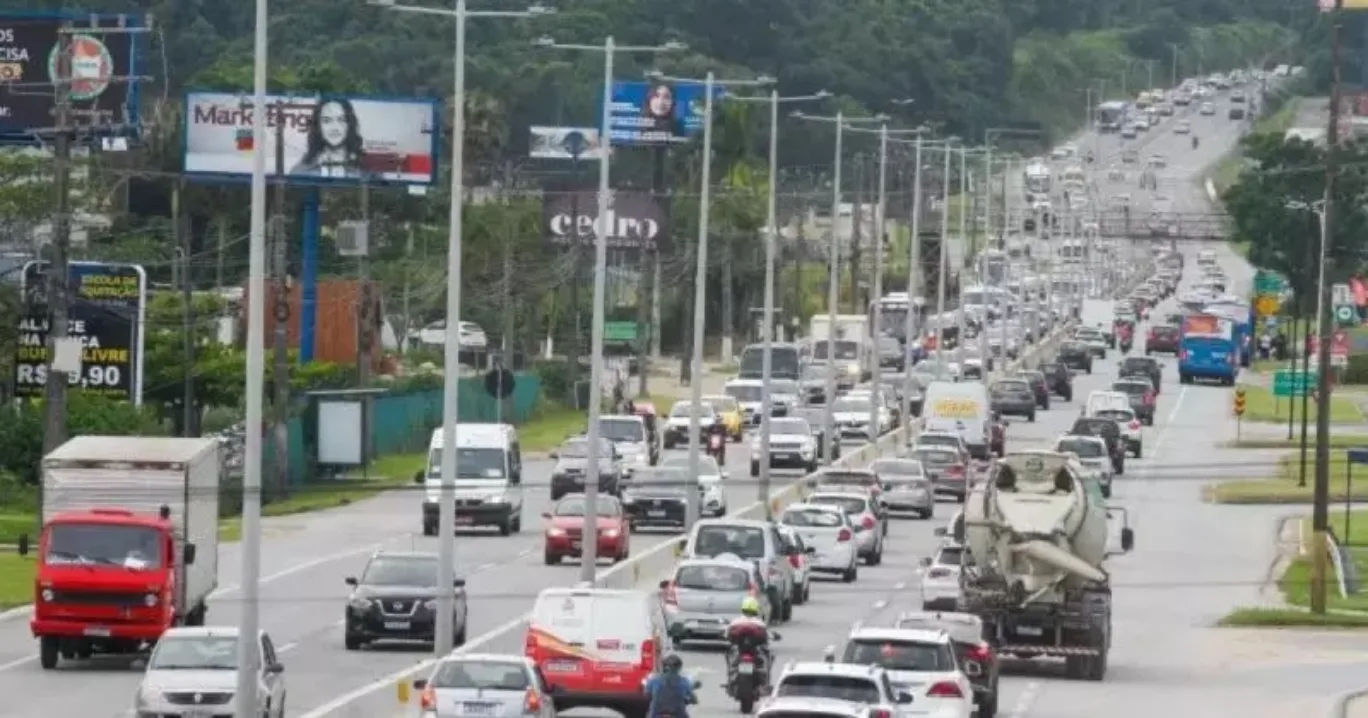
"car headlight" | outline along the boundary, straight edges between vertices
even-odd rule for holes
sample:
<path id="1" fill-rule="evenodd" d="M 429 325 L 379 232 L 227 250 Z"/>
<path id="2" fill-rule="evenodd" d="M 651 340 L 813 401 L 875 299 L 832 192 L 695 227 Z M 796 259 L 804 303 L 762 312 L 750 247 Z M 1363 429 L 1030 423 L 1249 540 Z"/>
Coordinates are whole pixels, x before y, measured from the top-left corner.
<path id="1" fill-rule="evenodd" d="M 619 531 L 615 529 L 611 529 L 609 530 L 605 530 L 602 534 L 603 538 L 616 539 L 619 535 Z"/>
<path id="2" fill-rule="evenodd" d="M 370 599 L 362 597 L 354 597 L 349 600 L 348 604 L 351 609 L 358 612 L 363 612 L 368 610 L 372 607 L 372 602 Z"/>
<path id="3" fill-rule="evenodd" d="M 51 602 L 54 598 L 54 592 L 50 589 L 43 589 L 41 593 L 41 597 L 44 602 Z"/>
<path id="4" fill-rule="evenodd" d="M 144 596 L 144 605 L 150 608 L 156 606 L 159 600 L 158 596 L 154 593 L 149 593 Z"/>
<path id="5" fill-rule="evenodd" d="M 135 695 L 135 710 L 141 710 L 157 704 L 161 694 L 158 691 L 145 687 L 140 686 Z"/>
<path id="6" fill-rule="evenodd" d="M 437 599 L 433 599 L 424 602 L 423 606 L 425 610 L 430 611 L 435 611 L 439 605 L 439 601 Z"/>
<path id="7" fill-rule="evenodd" d="M 547 529 L 547 536 L 550 537 L 557 538 L 565 536 L 565 531 L 562 529 L 553 527 Z"/>
<path id="8" fill-rule="evenodd" d="M 485 500 L 486 503 L 493 504 L 504 504 L 509 503 L 509 499 L 503 495 L 494 495 L 496 496 L 487 497 Z"/>

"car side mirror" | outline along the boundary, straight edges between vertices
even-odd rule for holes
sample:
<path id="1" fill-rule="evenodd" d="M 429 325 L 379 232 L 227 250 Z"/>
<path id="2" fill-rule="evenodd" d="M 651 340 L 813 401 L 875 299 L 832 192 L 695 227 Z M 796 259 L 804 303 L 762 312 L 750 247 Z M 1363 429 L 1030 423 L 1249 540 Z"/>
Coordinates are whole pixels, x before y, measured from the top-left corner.
<path id="1" fill-rule="evenodd" d="M 280 663 L 273 663 L 266 668 L 267 673 L 276 675 L 284 673 L 284 665 Z"/>
<path id="2" fill-rule="evenodd" d="M 919 565 L 924 568 L 932 565 L 932 559 L 929 557 L 923 557 L 919 559 Z"/>
<path id="3" fill-rule="evenodd" d="M 360 584 L 356 577 L 347 577 L 343 580 L 345 584 L 352 587 L 356 587 Z"/>
<path id="4" fill-rule="evenodd" d="M 182 560 L 184 565 L 188 566 L 194 564 L 197 553 L 197 548 L 195 544 L 191 543 L 186 543 L 183 548 L 182 553 Z M 19 553 L 22 555 L 26 554 L 28 549 L 27 540 L 27 536 L 20 536 Z"/>
<path id="5" fill-rule="evenodd" d="M 413 479 L 413 483 L 417 484 L 421 484 L 425 483 L 425 473 L 423 470 L 419 470 L 414 473 Z"/>
<path id="6" fill-rule="evenodd" d="M 1127 552 L 1131 551 L 1133 549 L 1135 536 L 1133 529 L 1126 527 L 1121 530 L 1121 545 L 1123 550 Z"/>
<path id="7" fill-rule="evenodd" d="M 938 527 L 933 530 L 933 535 L 939 537 L 945 537 L 947 534 L 947 529 L 944 527 Z"/>
<path id="8" fill-rule="evenodd" d="M 911 704 L 913 701 L 913 697 L 910 693 L 904 692 L 899 692 L 896 697 L 896 702 L 899 704 Z"/>
<path id="9" fill-rule="evenodd" d="M 414 679 L 411 684 L 413 689 L 420 691 L 426 688 L 429 682 L 425 679 Z"/>
<path id="10" fill-rule="evenodd" d="M 466 580 L 463 578 L 455 578 L 453 581 L 453 588 L 464 588 L 466 585 Z"/>
<path id="11" fill-rule="evenodd" d="M 550 512 L 544 512 L 541 514 L 541 518 L 548 520 L 550 520 L 552 516 Z"/>
<path id="12" fill-rule="evenodd" d="M 697 679 L 691 679 L 691 685 L 692 689 L 696 691 L 700 689 L 703 685 L 701 681 Z"/>
<path id="13" fill-rule="evenodd" d="M 552 451 L 548 453 L 548 457 L 552 459 L 558 459 L 558 451 L 557 451 L 552 450 L 554 451 Z"/>
<path id="14" fill-rule="evenodd" d="M 809 555 L 815 555 L 817 552 L 815 547 L 809 546 L 805 546 L 803 552 L 804 554 Z"/>
<path id="15" fill-rule="evenodd" d="M 669 588 L 672 582 L 668 580 L 661 580 L 658 585 L 658 589 L 665 590 Z"/>

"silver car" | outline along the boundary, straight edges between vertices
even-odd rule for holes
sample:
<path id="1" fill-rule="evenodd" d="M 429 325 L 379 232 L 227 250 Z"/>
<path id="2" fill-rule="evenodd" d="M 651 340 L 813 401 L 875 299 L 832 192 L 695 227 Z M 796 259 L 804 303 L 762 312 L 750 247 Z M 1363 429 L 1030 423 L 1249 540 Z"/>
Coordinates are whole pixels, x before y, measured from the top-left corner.
<path id="1" fill-rule="evenodd" d="M 687 559 L 680 562 L 671 578 L 661 582 L 661 588 L 666 594 L 666 613 L 671 638 L 676 647 L 686 641 L 706 640 L 712 641 L 725 640 L 726 627 L 741 614 L 741 605 L 746 598 L 754 595 L 761 606 L 760 618 L 769 622 L 773 608 L 762 586 L 762 579 L 755 564 L 733 556 L 723 555 L 706 559 Z"/>
<path id="2" fill-rule="evenodd" d="M 469 716 L 496 718 L 556 718 L 557 714 L 549 689 L 542 681 L 533 663 L 523 656 L 492 654 L 448 655 L 436 664 L 427 678 L 415 680 L 412 686 L 417 690 L 426 692 L 432 702 L 431 708 L 425 706 L 423 715 L 429 718 L 455 718 Z"/>
<path id="3" fill-rule="evenodd" d="M 182 626 L 169 629 L 160 638 L 147 661 L 147 666 L 136 693 L 133 715 L 182 718 L 237 713 L 236 699 L 238 656 L 238 628 L 234 626 Z M 257 655 L 255 659 L 258 706 L 246 706 L 248 713 L 269 718 L 284 718 L 286 689 L 283 665 L 279 662 L 278 651 L 267 633 L 261 631 L 255 646 Z"/>
<path id="4" fill-rule="evenodd" d="M 907 458 L 885 458 L 874 461 L 869 468 L 878 476 L 883 488 L 881 498 L 888 512 L 910 512 L 925 520 L 934 517 L 935 505 L 934 488 L 920 461 Z"/>

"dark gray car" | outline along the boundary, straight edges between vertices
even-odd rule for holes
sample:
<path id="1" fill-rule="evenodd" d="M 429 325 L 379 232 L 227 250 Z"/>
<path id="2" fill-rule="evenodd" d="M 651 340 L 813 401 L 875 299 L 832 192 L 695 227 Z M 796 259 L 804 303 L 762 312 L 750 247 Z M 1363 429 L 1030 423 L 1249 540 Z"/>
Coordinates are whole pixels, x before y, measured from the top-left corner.
<path id="1" fill-rule="evenodd" d="M 1035 421 L 1037 405 L 1035 394 L 1030 384 L 1025 379 L 1003 379 L 992 384 L 990 401 L 993 411 L 1003 415 L 1025 416 L 1030 423 Z"/>
<path id="2" fill-rule="evenodd" d="M 556 461 L 551 478 L 550 497 L 553 502 L 565 495 L 584 492 L 588 442 L 586 437 L 576 437 L 568 440 L 550 456 Z M 624 469 L 620 455 L 612 442 L 601 438 L 597 459 L 599 474 L 599 491 L 620 497 Z"/>

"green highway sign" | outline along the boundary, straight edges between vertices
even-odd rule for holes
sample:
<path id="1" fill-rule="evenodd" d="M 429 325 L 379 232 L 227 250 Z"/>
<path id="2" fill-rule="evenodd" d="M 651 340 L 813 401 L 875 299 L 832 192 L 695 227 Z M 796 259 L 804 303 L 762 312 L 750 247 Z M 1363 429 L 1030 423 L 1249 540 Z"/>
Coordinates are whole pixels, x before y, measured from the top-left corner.
<path id="1" fill-rule="evenodd" d="M 613 322 L 604 322 L 603 337 L 604 342 L 623 343 L 630 343 L 637 341 L 637 323 L 630 321 L 621 321 Z"/>
<path id="2" fill-rule="evenodd" d="M 1255 275 L 1254 280 L 1254 293 L 1260 295 L 1278 295 L 1284 292 L 1288 287 L 1286 280 L 1281 276 L 1273 272 L 1266 270 L 1258 270 Z"/>
<path id="3" fill-rule="evenodd" d="M 1307 392 L 1309 387 L 1314 387 L 1317 380 L 1316 372 L 1307 372 L 1284 370 L 1277 370 L 1274 374 L 1272 387 L 1274 396 L 1283 397 L 1304 396 Z"/>
<path id="4" fill-rule="evenodd" d="M 1342 327 L 1355 326 L 1359 326 L 1359 319 L 1357 309 L 1354 305 L 1346 304 L 1335 306 L 1334 313 L 1334 317 L 1337 324 Z"/>

